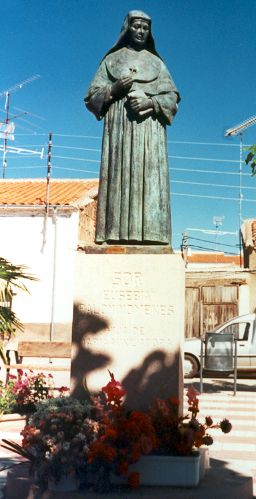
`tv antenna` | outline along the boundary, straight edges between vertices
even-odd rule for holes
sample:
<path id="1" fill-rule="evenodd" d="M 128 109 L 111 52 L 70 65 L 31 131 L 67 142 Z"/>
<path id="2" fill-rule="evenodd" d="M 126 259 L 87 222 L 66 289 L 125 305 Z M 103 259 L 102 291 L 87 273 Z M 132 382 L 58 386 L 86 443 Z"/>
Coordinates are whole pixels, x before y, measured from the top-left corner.
<path id="1" fill-rule="evenodd" d="M 241 226 L 243 221 L 242 212 L 242 203 L 243 199 L 242 184 L 242 175 L 243 153 L 243 134 L 245 130 L 256 123 L 256 115 L 255 115 L 238 124 L 233 127 L 226 130 L 224 137 L 234 136 L 239 135 L 240 139 L 240 150 L 239 173 L 239 180 L 240 178 L 239 185 L 239 236 L 240 258 L 240 266 L 242 266 L 242 245 Z"/>
<path id="2" fill-rule="evenodd" d="M 37 74 L 12 86 L 8 89 L 0 92 L 0 98 L 5 96 L 5 111 L 6 113 L 4 121 L 0 123 L 2 130 L 0 136 L 4 137 L 3 152 L 2 173 L 2 177 L 5 178 L 6 171 L 7 165 L 7 153 L 8 135 L 11 140 L 14 140 L 14 135 L 13 135 L 15 127 L 14 122 L 10 121 L 28 113 L 25 111 L 10 118 L 9 114 L 10 106 L 10 95 L 17 91 L 21 89 L 26 85 L 31 83 L 41 77 Z"/>
<path id="3" fill-rule="evenodd" d="M 219 232 L 219 227 L 221 227 L 224 219 L 226 217 L 222 216 L 214 216 L 213 219 L 213 225 L 215 226 L 216 230 L 215 244 L 216 258 L 216 263 L 217 261 L 217 247 Z"/>

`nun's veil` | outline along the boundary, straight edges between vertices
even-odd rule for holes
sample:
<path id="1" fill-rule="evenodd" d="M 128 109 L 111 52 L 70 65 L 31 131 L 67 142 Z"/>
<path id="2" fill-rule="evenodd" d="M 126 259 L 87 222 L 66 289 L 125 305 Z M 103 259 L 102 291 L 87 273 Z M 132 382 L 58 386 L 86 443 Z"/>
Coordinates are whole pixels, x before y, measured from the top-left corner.
<path id="1" fill-rule="evenodd" d="M 155 48 L 155 44 L 154 39 L 152 35 L 151 28 L 151 18 L 146 13 L 137 10 L 133 10 L 128 13 L 125 18 L 121 30 L 120 35 L 117 41 L 114 45 L 105 55 L 103 59 L 108 55 L 128 45 L 129 43 L 129 29 L 131 21 L 136 18 L 145 20 L 149 23 L 150 29 L 149 35 L 146 44 L 144 48 L 156 56 L 161 59 L 160 55 L 158 53 Z"/>

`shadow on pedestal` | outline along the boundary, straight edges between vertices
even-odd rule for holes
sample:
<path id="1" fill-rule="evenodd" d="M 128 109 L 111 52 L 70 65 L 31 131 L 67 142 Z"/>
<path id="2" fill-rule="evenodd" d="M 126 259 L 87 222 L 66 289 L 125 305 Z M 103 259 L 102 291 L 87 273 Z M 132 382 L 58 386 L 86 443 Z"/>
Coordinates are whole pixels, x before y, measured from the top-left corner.
<path id="1" fill-rule="evenodd" d="M 73 317 L 72 348 L 76 352 L 72 359 L 71 373 L 72 381 L 71 392 L 73 396 L 79 399 L 84 399 L 88 393 L 86 382 L 86 376 L 91 372 L 97 369 L 105 367 L 107 371 L 107 366 L 111 360 L 111 358 L 103 353 L 96 354 L 84 346 L 85 342 L 86 336 L 90 334 L 97 334 L 108 327 L 108 321 L 100 316 L 86 313 L 80 310 L 77 304 L 74 307 Z"/>

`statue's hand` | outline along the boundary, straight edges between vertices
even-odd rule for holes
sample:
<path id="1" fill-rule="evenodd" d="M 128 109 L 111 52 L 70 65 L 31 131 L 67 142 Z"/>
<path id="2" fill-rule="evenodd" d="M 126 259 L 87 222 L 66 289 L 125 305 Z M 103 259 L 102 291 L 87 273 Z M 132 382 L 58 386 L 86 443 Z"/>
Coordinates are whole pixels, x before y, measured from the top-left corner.
<path id="1" fill-rule="evenodd" d="M 129 105 L 132 110 L 132 111 L 137 112 L 153 109 L 153 104 L 151 99 L 142 97 L 135 97 L 129 99 Z"/>
<path id="2" fill-rule="evenodd" d="M 113 84 L 111 88 L 111 95 L 115 98 L 117 98 L 122 95 L 126 95 L 129 91 L 130 90 L 133 83 L 133 79 L 130 77 L 122 77 Z"/>

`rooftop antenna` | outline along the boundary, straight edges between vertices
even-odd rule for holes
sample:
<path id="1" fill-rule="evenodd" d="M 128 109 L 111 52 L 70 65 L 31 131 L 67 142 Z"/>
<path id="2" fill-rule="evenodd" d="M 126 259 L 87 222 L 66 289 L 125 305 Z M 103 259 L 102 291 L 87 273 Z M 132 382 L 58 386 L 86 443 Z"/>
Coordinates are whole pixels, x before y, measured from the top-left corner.
<path id="1" fill-rule="evenodd" d="M 216 263 L 217 261 L 217 247 L 219 231 L 219 227 L 222 226 L 222 223 L 225 217 L 223 216 L 214 216 L 213 219 L 213 225 L 215 225 L 216 231 L 215 245 L 216 257 Z"/>
<path id="2" fill-rule="evenodd" d="M 239 135 L 240 141 L 240 151 L 239 172 L 239 176 L 240 180 L 239 185 L 239 237 L 240 259 L 240 267 L 242 267 L 242 244 L 241 227 L 243 219 L 242 214 L 242 203 L 243 199 L 242 186 L 242 169 L 243 159 L 242 155 L 243 149 L 243 134 L 246 129 L 256 123 L 256 117 L 255 115 L 238 124 L 233 127 L 226 130 L 224 137 L 233 136 Z"/>
<path id="3" fill-rule="evenodd" d="M 49 133 L 48 149 L 48 153 L 47 170 L 46 189 L 46 198 L 45 202 L 46 206 L 46 215 L 48 215 L 49 204 L 50 196 L 50 184 L 51 170 L 52 164 L 51 166 L 52 148 L 52 132 Z"/>
<path id="4" fill-rule="evenodd" d="M 181 251 L 183 259 L 185 264 L 185 268 L 187 268 L 188 264 L 188 250 L 189 242 L 188 235 L 186 231 L 184 231 L 182 239 L 181 247 Z"/>
<path id="5" fill-rule="evenodd" d="M 21 89 L 26 85 L 32 82 L 41 77 L 39 75 L 35 75 L 19 83 L 14 85 L 8 89 L 4 91 L 0 92 L 0 98 L 5 96 L 5 108 L 6 114 L 4 122 L 2 122 L 5 126 L 3 132 L 4 141 L 3 150 L 2 174 L 2 177 L 5 178 L 6 171 L 7 165 L 7 152 L 8 134 L 11 133 L 11 139 L 14 140 L 13 131 L 14 133 L 14 123 L 10 122 L 9 112 L 10 106 L 10 95 L 17 91 Z M 27 113 L 26 111 L 18 115 L 14 116 L 10 119 L 16 119 L 17 117 Z"/>
<path id="6" fill-rule="evenodd" d="M 43 253 L 46 242 L 47 229 L 48 219 L 49 210 L 50 198 L 50 186 L 51 172 L 52 166 L 51 162 L 52 154 L 52 132 L 50 132 L 49 135 L 48 145 L 47 166 L 46 188 L 45 201 L 45 213 L 43 229 L 43 241 L 41 250 Z"/>

